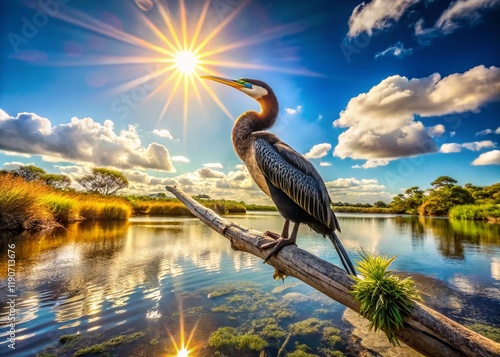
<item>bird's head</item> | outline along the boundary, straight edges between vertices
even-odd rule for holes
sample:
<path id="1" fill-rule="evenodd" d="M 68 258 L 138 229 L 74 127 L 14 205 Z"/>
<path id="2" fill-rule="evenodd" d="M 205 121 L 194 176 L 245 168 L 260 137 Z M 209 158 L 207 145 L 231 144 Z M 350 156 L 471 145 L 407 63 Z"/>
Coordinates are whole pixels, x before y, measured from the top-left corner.
<path id="1" fill-rule="evenodd" d="M 232 87 L 239 90 L 244 93 L 251 97 L 260 102 L 269 96 L 274 96 L 273 92 L 269 85 L 262 81 L 253 79 L 226 79 L 221 77 L 213 76 L 201 76 L 201 78 L 212 80 Z"/>

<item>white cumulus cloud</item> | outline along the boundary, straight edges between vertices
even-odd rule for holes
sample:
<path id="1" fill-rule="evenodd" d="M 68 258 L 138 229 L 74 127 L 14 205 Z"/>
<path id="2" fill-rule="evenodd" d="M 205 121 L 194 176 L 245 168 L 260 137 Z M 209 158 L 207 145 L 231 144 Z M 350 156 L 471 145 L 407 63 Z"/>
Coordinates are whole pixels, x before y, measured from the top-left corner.
<path id="1" fill-rule="evenodd" d="M 492 148 L 496 147 L 496 143 L 495 143 L 490 140 L 485 140 L 483 141 L 478 141 L 459 144 L 457 143 L 447 143 L 442 145 L 439 151 L 442 153 L 454 153 L 461 152 L 462 148 L 472 151 L 479 151 L 483 149 Z"/>
<path id="2" fill-rule="evenodd" d="M 472 165 L 476 166 L 489 165 L 500 165 L 500 150 L 493 150 L 481 154 L 481 155 L 472 162 Z"/>
<path id="3" fill-rule="evenodd" d="M 492 133 L 494 132 L 490 129 L 486 129 L 478 132 L 476 132 L 475 136 L 484 136 Z"/>
<path id="4" fill-rule="evenodd" d="M 206 163 L 204 164 L 203 165 L 203 166 L 208 168 L 215 169 L 222 169 L 223 167 L 224 166 L 220 163 Z"/>
<path id="5" fill-rule="evenodd" d="M 367 160 L 364 164 L 360 165 L 355 165 L 351 167 L 354 168 L 361 168 L 366 169 L 373 168 L 381 166 L 385 166 L 389 164 L 390 161 L 388 160 L 380 159 L 377 159 L 373 160 Z"/>
<path id="6" fill-rule="evenodd" d="M 367 203 L 372 203 L 378 200 L 390 201 L 393 195 L 390 193 L 385 191 L 385 186 L 380 184 L 377 179 L 360 179 L 353 177 L 347 178 L 340 178 L 325 183 L 333 202 L 341 201 Z"/>
<path id="7" fill-rule="evenodd" d="M 214 170 L 210 168 L 206 167 L 200 169 L 196 172 L 199 177 L 204 178 L 210 179 L 215 178 L 225 178 L 226 176 L 225 174 L 217 170 Z"/>
<path id="8" fill-rule="evenodd" d="M 333 165 L 329 162 L 320 162 L 320 166 L 324 167 L 328 167 Z"/>
<path id="9" fill-rule="evenodd" d="M 421 121 L 415 121 L 415 115 L 426 117 L 471 111 L 476 111 L 486 103 L 500 99 L 500 69 L 493 66 L 488 68 L 481 65 L 462 73 L 455 73 L 443 78 L 437 72 L 427 77 L 410 79 L 397 75 L 386 78 L 368 91 L 350 100 L 346 108 L 340 113 L 340 117 L 333 123 L 335 127 L 349 128 L 339 136 L 339 142 L 334 151 L 334 155 L 343 158 L 363 159 L 368 160 L 381 159 L 390 160 L 396 158 L 436 152 L 438 149 L 430 134 L 434 136 L 445 129 L 436 125 L 430 132 Z"/>
<path id="10" fill-rule="evenodd" d="M 375 59 L 386 55 L 391 55 L 398 58 L 403 58 L 412 54 L 413 53 L 413 49 L 409 48 L 409 49 L 404 48 L 404 44 L 401 42 L 397 42 L 395 45 L 391 46 L 375 55 Z"/>
<path id="11" fill-rule="evenodd" d="M 460 144 L 454 143 L 445 143 L 447 144 L 442 144 L 439 151 L 442 153 L 456 153 L 461 151 L 462 147 Z"/>
<path id="12" fill-rule="evenodd" d="M 285 108 L 285 112 L 290 115 L 294 115 L 298 114 L 302 112 L 302 107 L 303 106 L 299 105 L 295 108 Z"/>
<path id="13" fill-rule="evenodd" d="M 304 156 L 309 159 L 316 159 L 321 158 L 327 155 L 328 151 L 331 150 L 331 144 L 327 143 L 321 143 L 315 145 L 311 148 L 309 152 L 307 152 Z"/>
<path id="14" fill-rule="evenodd" d="M 421 43 L 426 44 L 430 44 L 430 41 L 435 37 L 448 35 L 454 32 L 464 26 L 472 26 L 480 22 L 485 13 L 500 4 L 500 0 L 458 0 L 451 3 L 447 9 L 443 12 L 432 27 L 424 28 L 424 19 L 420 18 L 415 25 L 415 34 Z"/>
<path id="15" fill-rule="evenodd" d="M 427 128 L 427 133 L 432 137 L 440 137 L 445 133 L 445 129 L 444 125 L 440 124 L 430 127 Z"/>
<path id="16" fill-rule="evenodd" d="M 173 162 L 188 163 L 191 161 L 186 157 L 184 156 L 172 156 L 171 159 Z"/>
<path id="17" fill-rule="evenodd" d="M 52 125 L 49 119 L 41 117 L 33 113 L 19 113 L 15 118 L 2 114 L 0 121 L 0 149 L 3 150 L 28 154 L 40 155 L 53 161 L 83 162 L 101 166 L 112 166 L 123 169 L 136 168 L 156 169 L 166 171 L 175 171 L 171 161 L 169 152 L 164 146 L 154 142 L 144 147 L 134 126 L 128 126 L 128 129 L 116 133 L 112 120 L 106 120 L 102 125 L 90 118 L 81 119 L 73 117 L 68 124 Z"/>
<path id="18" fill-rule="evenodd" d="M 2 165 L 4 170 L 17 170 L 19 167 L 27 165 L 33 165 L 33 163 L 25 163 L 14 161 L 16 162 L 6 162 Z"/>
<path id="19" fill-rule="evenodd" d="M 157 136 L 171 140 L 173 139 L 173 137 L 169 131 L 165 129 L 160 129 L 162 130 L 156 129 L 154 129 L 151 133 Z"/>
<path id="20" fill-rule="evenodd" d="M 500 127 L 496 127 L 498 128 L 494 130 L 490 129 L 489 128 L 475 133 L 475 136 L 483 136 L 488 135 L 493 133 L 496 134 L 500 134 Z"/>
<path id="21" fill-rule="evenodd" d="M 372 35 L 373 31 L 389 27 L 394 21 L 398 21 L 406 10 L 419 0 L 374 0 L 369 2 L 364 2 L 354 8 L 354 9 L 349 20 L 349 26 L 348 37 L 354 37 L 365 31 L 368 35 Z"/>
<path id="22" fill-rule="evenodd" d="M 471 23 L 478 20 L 481 16 L 481 11 L 494 7 L 500 4 L 500 0 L 458 0 L 450 4 L 450 6 L 441 14 L 434 27 L 446 34 L 453 32 L 460 27 L 460 23 L 465 22 Z"/>

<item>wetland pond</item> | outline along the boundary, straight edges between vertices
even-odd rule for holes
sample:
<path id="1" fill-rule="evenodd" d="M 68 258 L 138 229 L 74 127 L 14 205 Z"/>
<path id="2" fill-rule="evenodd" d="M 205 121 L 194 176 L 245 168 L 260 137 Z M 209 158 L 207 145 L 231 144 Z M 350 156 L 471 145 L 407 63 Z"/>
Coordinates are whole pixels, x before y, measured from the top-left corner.
<path id="1" fill-rule="evenodd" d="M 228 241 L 194 218 L 136 217 L 127 222 L 82 223 L 37 235 L 5 235 L 1 237 L 0 282 L 0 356 L 82 356 L 94 353 L 112 356 L 188 356 L 181 349 L 190 350 L 189 356 L 276 356 L 283 345 L 281 356 L 319 356 L 368 355 L 345 315 L 346 308 L 294 278 L 288 277 L 284 283 L 272 280 L 273 268 L 247 253 L 233 251 Z M 414 277 L 426 303 L 443 314 L 488 336 L 498 340 L 500 324 L 500 225 L 468 221 L 450 221 L 446 219 L 387 215 L 337 214 L 343 231 L 340 237 L 351 258 L 359 260 L 358 250 L 397 257 L 391 268 L 396 271 L 407 272 Z M 341 264 L 331 243 L 306 227 L 300 227 L 298 246 L 335 264 Z M 245 215 L 226 216 L 237 223 L 261 231 L 281 231 L 283 220 L 277 213 L 250 212 Z M 9 348 L 8 262 L 8 244 L 15 244 L 15 350 Z"/>

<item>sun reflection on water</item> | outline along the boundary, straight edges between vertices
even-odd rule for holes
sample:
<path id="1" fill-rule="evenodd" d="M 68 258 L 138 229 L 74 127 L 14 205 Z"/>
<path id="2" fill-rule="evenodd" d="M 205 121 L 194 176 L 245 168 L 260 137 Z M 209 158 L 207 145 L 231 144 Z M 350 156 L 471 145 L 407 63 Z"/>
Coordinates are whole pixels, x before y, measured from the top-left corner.
<path id="1" fill-rule="evenodd" d="M 188 357 L 189 353 L 189 352 L 186 348 L 182 347 L 181 350 L 178 351 L 177 357 Z"/>
<path id="2" fill-rule="evenodd" d="M 186 334 L 184 317 L 182 299 L 179 302 L 179 336 L 180 340 L 178 344 L 172 332 L 168 328 L 167 331 L 168 335 L 175 349 L 176 354 L 168 356 L 177 357 L 187 357 L 192 353 L 197 350 L 198 347 L 195 343 L 192 347 L 192 341 L 198 325 L 199 320 L 195 323 L 186 342 Z"/>

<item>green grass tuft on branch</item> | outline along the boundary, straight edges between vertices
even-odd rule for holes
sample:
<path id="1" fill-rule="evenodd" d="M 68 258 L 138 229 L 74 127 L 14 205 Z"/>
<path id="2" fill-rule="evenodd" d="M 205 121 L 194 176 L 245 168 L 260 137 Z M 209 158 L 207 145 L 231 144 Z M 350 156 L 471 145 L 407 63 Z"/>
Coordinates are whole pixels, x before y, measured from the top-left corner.
<path id="1" fill-rule="evenodd" d="M 404 325 L 404 317 L 410 315 L 416 301 L 421 301 L 420 293 L 415 287 L 412 278 L 407 278 L 403 279 L 391 273 L 388 269 L 390 265 L 395 259 L 395 257 L 390 258 L 370 255 L 362 251 L 360 253 L 362 260 L 357 262 L 357 270 L 361 276 L 352 276 L 355 282 L 352 288 L 352 294 L 360 305 L 360 314 L 370 321 L 368 327 L 375 331 L 382 330 L 393 345 L 400 345 L 395 332 Z"/>

